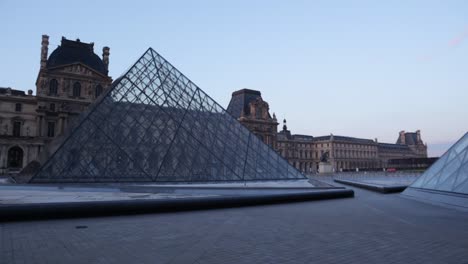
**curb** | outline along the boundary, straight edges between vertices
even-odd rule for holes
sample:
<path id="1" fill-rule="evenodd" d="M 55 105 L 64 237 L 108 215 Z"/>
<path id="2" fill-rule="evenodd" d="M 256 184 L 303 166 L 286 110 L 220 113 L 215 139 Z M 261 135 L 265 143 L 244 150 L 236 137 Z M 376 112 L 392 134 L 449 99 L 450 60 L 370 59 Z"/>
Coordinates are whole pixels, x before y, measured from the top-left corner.
<path id="1" fill-rule="evenodd" d="M 404 190 L 409 186 L 405 185 L 383 186 L 370 184 L 362 183 L 354 181 L 344 180 L 338 179 L 334 179 L 335 182 L 348 185 L 357 187 L 365 189 L 382 193 L 386 194 L 391 193 L 395 193 L 404 191 Z"/>
<path id="2" fill-rule="evenodd" d="M 188 199 L 135 200 L 110 201 L 59 203 L 15 204 L 5 205 L 0 205 L 0 222 L 23 220 L 67 218 L 120 215 L 171 212 L 193 210 L 199 210 L 248 206 L 309 201 L 316 200 L 354 197 L 354 191 L 347 189 L 340 189 L 338 190 L 323 190 L 319 191 L 261 195 L 229 196 L 215 197 L 208 197 Z"/>

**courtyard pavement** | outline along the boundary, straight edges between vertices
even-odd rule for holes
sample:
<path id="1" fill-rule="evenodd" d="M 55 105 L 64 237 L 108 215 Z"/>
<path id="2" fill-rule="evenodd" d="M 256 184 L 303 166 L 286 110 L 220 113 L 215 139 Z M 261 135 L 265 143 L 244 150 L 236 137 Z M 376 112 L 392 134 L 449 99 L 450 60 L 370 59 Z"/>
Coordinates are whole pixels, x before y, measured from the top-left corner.
<path id="1" fill-rule="evenodd" d="M 345 173 L 338 173 L 332 176 L 334 179 L 351 181 L 382 186 L 408 186 L 419 177 L 422 173 L 399 172 L 393 173 L 375 172 Z"/>
<path id="2" fill-rule="evenodd" d="M 468 263 L 468 213 L 404 198 L 399 194 L 381 194 L 353 187 L 355 191 L 355 198 L 340 199 L 239 208 L 128 216 L 122 216 L 0 223 L 0 263 L 212 263 Z"/>

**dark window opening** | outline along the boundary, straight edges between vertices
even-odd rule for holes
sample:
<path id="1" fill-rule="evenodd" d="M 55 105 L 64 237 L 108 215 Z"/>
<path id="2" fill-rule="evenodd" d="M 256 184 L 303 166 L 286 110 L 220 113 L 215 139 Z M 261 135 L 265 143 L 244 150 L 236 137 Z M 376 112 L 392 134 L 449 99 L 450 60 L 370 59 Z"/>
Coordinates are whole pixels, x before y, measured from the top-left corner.
<path id="1" fill-rule="evenodd" d="M 15 146 L 17 147 L 12 147 L 8 152 L 8 167 L 11 168 L 22 168 L 23 160 L 23 150 L 19 147 Z"/>
<path id="2" fill-rule="evenodd" d="M 79 82 L 75 82 L 74 86 L 73 87 L 73 96 L 76 97 L 80 97 L 81 95 L 81 84 Z"/>
<path id="3" fill-rule="evenodd" d="M 16 103 L 15 106 L 15 111 L 17 112 L 21 112 L 22 110 L 22 104 L 20 103 Z"/>
<path id="4" fill-rule="evenodd" d="M 54 137 L 55 133 L 55 122 L 48 122 L 48 127 L 47 136 L 50 137 Z"/>
<path id="5" fill-rule="evenodd" d="M 103 87 L 101 85 L 97 85 L 95 88 L 95 95 L 96 99 L 98 97 L 102 94 Z"/>
<path id="6" fill-rule="evenodd" d="M 13 136 L 18 137 L 21 135 L 21 122 L 19 121 L 15 121 L 13 124 Z"/>
<path id="7" fill-rule="evenodd" d="M 58 89 L 58 81 L 56 79 L 52 79 L 50 82 L 49 87 L 49 95 L 57 95 Z"/>
<path id="8" fill-rule="evenodd" d="M 55 111 L 55 104 L 53 103 L 50 104 L 50 109 L 51 111 Z"/>

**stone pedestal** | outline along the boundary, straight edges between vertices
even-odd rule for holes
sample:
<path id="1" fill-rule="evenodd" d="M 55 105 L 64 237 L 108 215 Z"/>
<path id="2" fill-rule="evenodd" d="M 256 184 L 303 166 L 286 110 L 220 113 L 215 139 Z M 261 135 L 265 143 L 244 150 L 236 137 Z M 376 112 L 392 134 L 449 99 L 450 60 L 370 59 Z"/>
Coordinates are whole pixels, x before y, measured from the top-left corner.
<path id="1" fill-rule="evenodd" d="M 320 162 L 319 165 L 319 174 L 328 174 L 333 173 L 333 168 L 331 164 L 332 163 L 326 162 Z"/>

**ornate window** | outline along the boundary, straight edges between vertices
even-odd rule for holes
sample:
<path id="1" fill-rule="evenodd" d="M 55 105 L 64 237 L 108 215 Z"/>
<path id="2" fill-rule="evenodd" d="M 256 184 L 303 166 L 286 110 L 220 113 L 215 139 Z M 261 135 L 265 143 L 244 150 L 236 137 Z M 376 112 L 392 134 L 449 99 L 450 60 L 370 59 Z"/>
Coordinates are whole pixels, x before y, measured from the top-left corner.
<path id="1" fill-rule="evenodd" d="M 102 93 L 103 89 L 104 88 L 100 85 L 97 85 L 95 88 L 95 98 L 99 97 Z"/>
<path id="2" fill-rule="evenodd" d="M 81 95 L 81 84 L 79 82 L 75 82 L 73 86 L 73 97 L 80 97 Z"/>
<path id="3" fill-rule="evenodd" d="M 49 95 L 57 95 L 58 89 L 58 81 L 56 79 L 52 79 L 50 82 L 49 87 Z"/>

